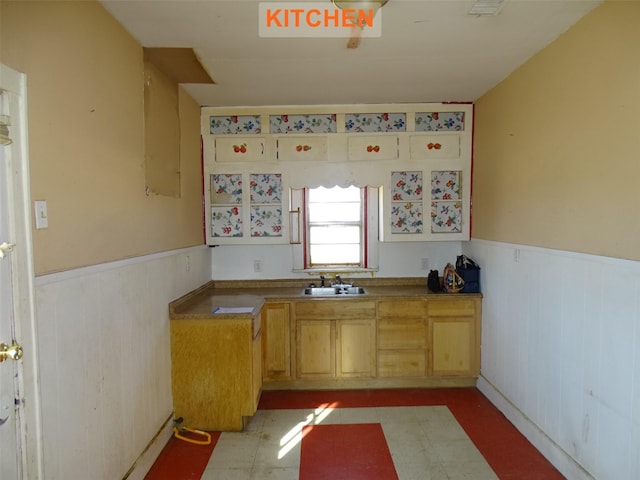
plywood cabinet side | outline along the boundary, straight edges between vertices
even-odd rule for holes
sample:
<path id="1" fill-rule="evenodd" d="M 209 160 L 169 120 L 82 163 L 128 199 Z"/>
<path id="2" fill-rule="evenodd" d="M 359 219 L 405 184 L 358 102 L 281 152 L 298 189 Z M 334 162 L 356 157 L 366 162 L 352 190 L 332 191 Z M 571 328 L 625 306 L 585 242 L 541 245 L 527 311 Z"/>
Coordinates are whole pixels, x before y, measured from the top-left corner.
<path id="1" fill-rule="evenodd" d="M 276 380 L 287 380 L 291 379 L 291 326 L 290 303 L 266 303 L 263 308 L 262 312 L 263 324 L 263 377 L 265 381 Z"/>
<path id="2" fill-rule="evenodd" d="M 252 321 L 247 319 L 218 321 L 207 319 L 180 319 L 171 321 L 172 391 L 176 417 L 183 417 L 185 424 L 198 429 L 214 431 L 238 431 L 243 429 L 244 418 L 255 413 L 262 385 L 260 364 L 261 360 L 260 350 L 261 344 L 260 335 L 254 338 Z"/>

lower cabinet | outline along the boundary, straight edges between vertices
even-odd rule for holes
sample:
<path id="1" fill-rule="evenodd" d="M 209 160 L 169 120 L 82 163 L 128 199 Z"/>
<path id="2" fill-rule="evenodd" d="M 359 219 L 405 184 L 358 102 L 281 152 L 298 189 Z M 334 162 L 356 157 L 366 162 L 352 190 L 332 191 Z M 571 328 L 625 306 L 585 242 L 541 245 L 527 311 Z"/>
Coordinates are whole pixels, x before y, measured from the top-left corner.
<path id="1" fill-rule="evenodd" d="M 429 374 L 436 376 L 478 376 L 480 369 L 480 334 L 481 302 L 480 298 L 466 298 L 461 296 L 457 298 L 429 300 L 427 304 L 428 316 L 428 326 L 431 346 L 429 366 Z"/>
<path id="2" fill-rule="evenodd" d="M 201 430 L 216 431 L 239 431 L 244 428 L 245 420 L 256 412 L 262 388 L 262 349 L 261 330 L 254 328 L 252 319 L 172 319 L 170 323 L 171 336 L 172 386 L 175 416 L 184 418 L 184 424 Z"/>
<path id="3" fill-rule="evenodd" d="M 373 388 L 377 386 L 394 387 L 406 386 L 473 385 L 480 370 L 481 295 L 431 295 L 419 298 L 403 297 L 379 298 L 375 300 L 319 299 L 287 302 L 267 302 L 263 308 L 262 368 L 264 384 L 273 388 L 314 388 L 321 384 L 323 388 L 346 386 Z"/>
<path id="4" fill-rule="evenodd" d="M 297 303 L 295 311 L 297 326 L 296 331 L 297 379 L 320 379 L 366 377 L 374 377 L 376 373 L 375 366 L 375 302 L 350 302 L 330 301 L 303 302 Z"/>

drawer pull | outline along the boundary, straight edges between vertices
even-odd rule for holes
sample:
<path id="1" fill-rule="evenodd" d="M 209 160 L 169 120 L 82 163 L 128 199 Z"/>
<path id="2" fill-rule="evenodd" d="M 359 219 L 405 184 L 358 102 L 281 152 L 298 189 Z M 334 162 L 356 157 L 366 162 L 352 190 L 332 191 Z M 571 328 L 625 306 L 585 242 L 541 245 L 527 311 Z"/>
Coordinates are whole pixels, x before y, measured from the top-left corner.
<path id="1" fill-rule="evenodd" d="M 234 153 L 239 153 L 244 154 L 247 152 L 247 148 L 246 144 L 242 144 L 240 145 L 233 145 L 233 149 Z"/>

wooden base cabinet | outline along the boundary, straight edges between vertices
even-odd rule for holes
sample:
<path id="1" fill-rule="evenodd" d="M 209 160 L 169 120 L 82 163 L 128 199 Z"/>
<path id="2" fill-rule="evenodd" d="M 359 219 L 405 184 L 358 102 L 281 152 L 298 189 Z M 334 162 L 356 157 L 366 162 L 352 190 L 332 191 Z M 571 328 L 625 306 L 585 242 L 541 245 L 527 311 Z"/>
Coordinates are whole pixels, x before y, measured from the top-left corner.
<path id="1" fill-rule="evenodd" d="M 256 412 L 262 388 L 262 351 L 261 330 L 254 334 L 253 319 L 173 319 L 171 326 L 172 390 L 176 417 L 183 417 L 185 425 L 202 430 L 215 431 L 241 431 L 247 418 Z"/>
<path id="2" fill-rule="evenodd" d="M 266 303 L 263 307 L 262 313 L 263 329 L 263 380 L 268 381 L 291 380 L 291 328 L 290 307 L 290 303 Z"/>
<path id="3" fill-rule="evenodd" d="M 376 376 L 375 345 L 375 302 L 318 301 L 297 303 L 295 313 L 296 319 L 297 379 L 321 379 L 372 377 Z"/>
<path id="4" fill-rule="evenodd" d="M 424 300 L 395 299 L 379 301 L 377 307 L 378 323 L 377 327 L 378 347 L 377 353 L 378 359 L 378 377 L 423 377 L 427 375 L 427 333 L 425 320 L 426 314 L 426 304 Z"/>
<path id="5" fill-rule="evenodd" d="M 466 298 L 462 296 L 456 298 L 428 300 L 428 326 L 431 346 L 429 366 L 429 374 L 436 376 L 478 376 L 480 369 L 480 336 L 481 298 Z"/>

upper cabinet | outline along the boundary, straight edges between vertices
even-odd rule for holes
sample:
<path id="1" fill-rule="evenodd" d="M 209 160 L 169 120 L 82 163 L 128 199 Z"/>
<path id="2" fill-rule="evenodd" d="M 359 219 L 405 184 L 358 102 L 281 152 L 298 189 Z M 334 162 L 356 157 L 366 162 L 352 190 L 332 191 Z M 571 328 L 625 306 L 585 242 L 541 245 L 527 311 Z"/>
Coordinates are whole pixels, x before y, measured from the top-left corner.
<path id="1" fill-rule="evenodd" d="M 326 106 L 255 107 L 205 107 L 201 109 L 201 124 L 205 181 L 205 218 L 207 243 L 211 245 L 230 243 L 290 243 L 290 217 L 289 190 L 306 186 L 358 184 L 380 187 L 379 236 L 382 241 L 431 241 L 468 240 L 470 227 L 473 104 L 430 103 L 425 104 L 332 105 Z M 267 182 L 278 197 L 257 196 L 255 188 L 263 188 Z"/>

